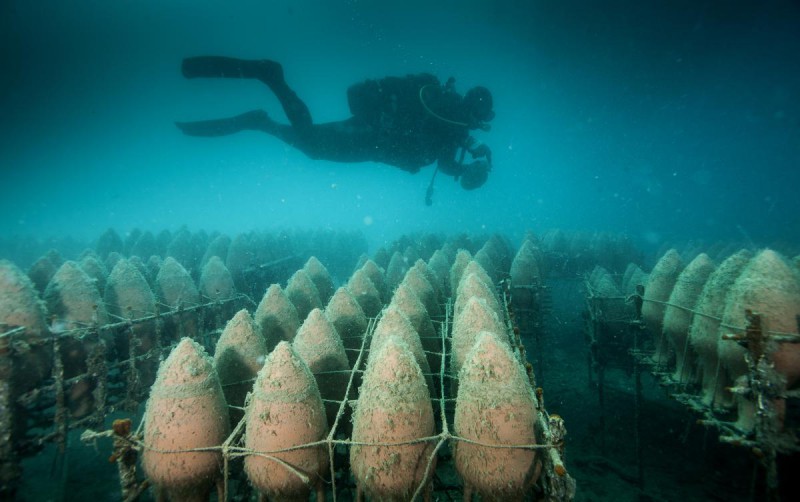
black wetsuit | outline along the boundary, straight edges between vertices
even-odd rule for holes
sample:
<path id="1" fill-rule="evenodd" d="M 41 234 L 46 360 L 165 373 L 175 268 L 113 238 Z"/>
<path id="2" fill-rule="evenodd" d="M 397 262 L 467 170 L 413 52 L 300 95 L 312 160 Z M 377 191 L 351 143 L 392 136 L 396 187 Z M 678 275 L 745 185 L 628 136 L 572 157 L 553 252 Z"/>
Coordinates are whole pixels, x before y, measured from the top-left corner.
<path id="1" fill-rule="evenodd" d="M 184 59 L 182 69 L 185 77 L 256 78 L 269 86 L 282 105 L 290 124 L 282 124 L 272 120 L 264 110 L 255 110 L 230 118 L 196 122 L 177 122 L 183 133 L 195 136 L 221 136 L 245 130 L 260 130 L 272 135 L 297 148 L 311 158 L 343 162 L 375 161 L 395 166 L 410 172 L 418 172 L 420 168 L 436 162 L 443 173 L 457 177 L 463 173 L 463 149 L 469 149 L 474 142 L 470 137 L 461 96 L 449 86 L 442 86 L 435 76 L 428 74 L 412 75 L 371 80 L 351 86 L 348 92 L 348 99 L 353 117 L 342 121 L 314 124 L 307 106 L 286 84 L 280 64 L 267 60 L 255 61 L 213 56 Z"/>

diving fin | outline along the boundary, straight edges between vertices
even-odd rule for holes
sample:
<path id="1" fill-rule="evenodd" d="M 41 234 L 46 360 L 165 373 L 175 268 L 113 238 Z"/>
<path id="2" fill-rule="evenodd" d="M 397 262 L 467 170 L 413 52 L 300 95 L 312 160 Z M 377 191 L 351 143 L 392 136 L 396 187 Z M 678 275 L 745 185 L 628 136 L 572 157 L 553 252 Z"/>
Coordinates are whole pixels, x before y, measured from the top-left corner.
<path id="1" fill-rule="evenodd" d="M 266 132 L 270 132 L 273 128 L 274 123 L 264 110 L 254 110 L 229 118 L 202 121 L 186 122 L 175 122 L 176 126 L 185 134 L 190 136 L 207 137 L 213 137 L 229 135 L 245 130 L 258 130 Z"/>
<path id="2" fill-rule="evenodd" d="M 277 62 L 269 60 L 248 60 L 219 56 L 200 56 L 196 57 L 185 58 L 182 63 L 182 73 L 185 78 L 249 78 L 258 79 L 268 84 L 283 80 L 283 70 L 281 65 Z"/>

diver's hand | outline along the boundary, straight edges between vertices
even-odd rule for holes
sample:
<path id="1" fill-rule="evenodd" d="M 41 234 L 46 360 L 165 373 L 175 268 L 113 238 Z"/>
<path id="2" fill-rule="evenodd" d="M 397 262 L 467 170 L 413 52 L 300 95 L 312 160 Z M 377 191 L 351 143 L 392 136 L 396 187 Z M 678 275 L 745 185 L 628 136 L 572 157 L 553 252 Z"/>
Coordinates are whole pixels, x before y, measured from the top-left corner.
<path id="1" fill-rule="evenodd" d="M 467 190 L 473 190 L 483 185 L 486 181 L 488 177 L 488 173 L 491 171 L 491 167 L 487 159 L 480 159 L 464 165 L 462 171 L 460 178 L 461 187 Z"/>
<path id="2" fill-rule="evenodd" d="M 489 147 L 485 144 L 481 144 L 469 151 L 473 159 L 480 158 L 485 158 L 491 167 L 492 161 L 492 153 Z"/>

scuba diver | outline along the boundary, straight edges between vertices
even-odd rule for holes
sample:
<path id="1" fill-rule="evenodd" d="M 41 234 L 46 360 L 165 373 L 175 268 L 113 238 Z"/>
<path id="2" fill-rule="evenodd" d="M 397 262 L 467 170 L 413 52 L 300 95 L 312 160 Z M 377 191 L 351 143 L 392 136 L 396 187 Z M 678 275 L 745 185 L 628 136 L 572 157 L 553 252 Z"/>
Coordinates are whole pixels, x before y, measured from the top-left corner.
<path id="1" fill-rule="evenodd" d="M 275 122 L 262 110 L 254 110 L 229 118 L 191 122 L 175 122 L 187 136 L 222 136 L 245 130 L 256 130 L 268 133 L 295 147 L 311 158 L 342 162 L 373 161 L 391 165 L 413 173 L 430 164 L 437 162 L 426 196 L 426 204 L 431 205 L 434 180 L 438 171 L 455 178 L 465 190 L 473 190 L 484 184 L 491 169 L 491 150 L 470 136 L 468 131 L 476 129 L 489 130 L 488 122 L 494 118 L 492 95 L 487 88 L 481 86 L 470 89 L 463 97 L 456 92 L 453 77 L 443 86 L 436 77 L 427 73 L 365 81 L 351 86 L 347 92 L 351 117 L 343 121 L 315 124 L 306 105 L 286 83 L 282 66 L 277 62 L 269 60 L 246 60 L 215 56 L 203 56 L 183 59 L 182 72 L 185 78 L 241 78 L 258 79 L 269 87 L 281 104 L 291 125 Z M 474 161 L 465 163 L 464 158 L 468 151 Z"/>

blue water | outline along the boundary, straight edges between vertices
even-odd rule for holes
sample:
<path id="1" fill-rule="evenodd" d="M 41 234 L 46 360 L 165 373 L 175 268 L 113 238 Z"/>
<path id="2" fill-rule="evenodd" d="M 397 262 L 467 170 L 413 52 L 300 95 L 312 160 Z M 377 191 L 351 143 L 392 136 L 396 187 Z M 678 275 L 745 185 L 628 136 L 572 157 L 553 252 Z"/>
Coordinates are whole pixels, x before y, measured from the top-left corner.
<path id="1" fill-rule="evenodd" d="M 800 7 L 796 1 L 549 1 L 293 0 L 219 2 L 188 0 L 120 2 L 80 0 L 61 2 L 3 0 L 0 15 L 2 67 L 0 74 L 0 235 L 97 237 L 104 230 L 199 228 L 227 232 L 290 227 L 360 228 L 375 247 L 407 231 L 499 231 L 513 238 L 550 228 L 621 231 L 653 246 L 674 239 L 742 239 L 744 234 L 761 245 L 794 239 L 800 224 L 800 56 Z M 285 120 L 276 98 L 256 80 L 183 80 L 179 68 L 183 57 L 208 54 L 282 61 L 289 84 L 306 101 L 317 123 L 347 118 L 346 88 L 362 79 L 427 71 L 444 79 L 454 75 L 459 91 L 485 84 L 494 94 L 496 117 L 491 131 L 476 134 L 494 150 L 494 169 L 485 187 L 469 193 L 440 175 L 431 208 L 422 203 L 433 167 L 412 175 L 390 166 L 368 163 L 350 165 L 312 160 L 264 133 L 248 132 L 222 138 L 194 138 L 181 135 L 172 121 L 223 117 L 260 107 L 279 120 Z"/>
<path id="2" fill-rule="evenodd" d="M 135 228 L 152 231 L 189 229 L 234 234 L 254 230 L 322 228 L 363 232 L 372 252 L 406 232 L 501 233 L 517 244 L 527 229 L 539 234 L 550 228 L 627 233 L 642 248 L 654 250 L 674 242 L 723 240 L 797 251 L 800 223 L 800 0 L 605 0 L 249 0 L 25 1 L 0 0 L 0 259 L 14 241 L 29 249 L 21 268 L 52 246 L 72 258 L 111 226 L 122 236 Z M 209 54 L 281 61 L 289 84 L 308 105 L 316 123 L 348 118 L 347 86 L 368 78 L 430 71 L 443 81 L 452 75 L 460 92 L 481 84 L 493 92 L 496 116 L 491 131 L 474 134 L 493 149 L 494 168 L 485 187 L 468 193 L 446 176 L 438 176 L 432 206 L 423 203 L 433 166 L 415 175 L 377 163 L 345 164 L 312 159 L 264 133 L 248 132 L 220 138 L 184 137 L 173 122 L 225 117 L 262 107 L 276 120 L 286 120 L 277 100 L 261 82 L 244 80 L 183 79 L 179 68 L 184 57 Z M 591 463 L 597 440 L 592 396 L 585 397 L 584 362 L 570 357 L 582 343 L 581 295 L 563 300 L 575 309 L 558 313 L 560 361 L 573 361 L 567 373 L 548 372 L 551 410 L 565 414 L 571 431 L 570 449 L 583 499 L 636 500 L 629 485 Z M 748 478 L 724 479 L 750 469 L 706 462 L 703 431 L 681 436 L 683 425 L 695 420 L 674 407 L 649 414 L 667 417 L 648 430 L 644 444 L 660 446 L 647 457 L 650 490 L 668 500 L 737 499 L 718 488 L 730 485 L 744 500 Z M 108 483 L 87 483 L 77 475 L 59 485 L 48 463 L 55 453 L 50 445 L 41 462 L 26 466 L 25 486 L 31 500 L 46 499 L 37 489 L 111 500 L 117 496 L 113 468 L 106 465 L 108 446 L 92 452 L 72 439 L 71 472 L 99 472 Z M 630 402 L 619 399 L 619 425 L 630 419 Z M 629 375 L 615 380 L 630 386 Z M 672 450 L 677 436 L 685 442 Z"/>

